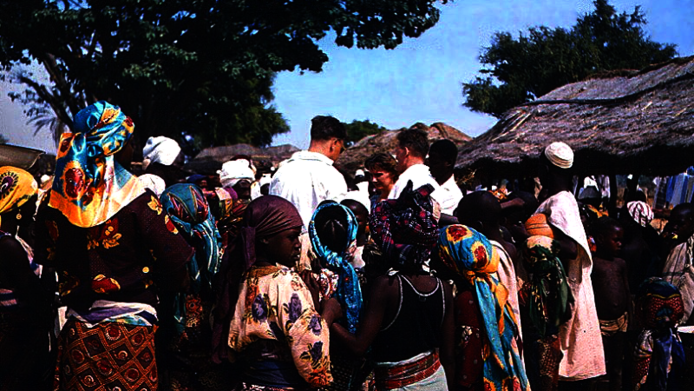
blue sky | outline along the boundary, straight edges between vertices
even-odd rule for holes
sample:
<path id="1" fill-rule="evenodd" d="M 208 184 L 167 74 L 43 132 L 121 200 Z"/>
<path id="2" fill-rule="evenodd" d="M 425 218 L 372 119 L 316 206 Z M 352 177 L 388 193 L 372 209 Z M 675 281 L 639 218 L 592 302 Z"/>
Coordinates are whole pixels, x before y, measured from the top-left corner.
<path id="1" fill-rule="evenodd" d="M 274 145 L 289 143 L 301 148 L 308 147 L 310 119 L 316 115 L 332 115 L 345 122 L 368 119 L 391 129 L 412 125 L 416 122 L 432 123 L 442 121 L 473 136 L 481 134 L 496 122 L 493 117 L 471 112 L 462 106 L 461 84 L 474 78 L 481 66 L 477 59 L 482 47 L 488 46 L 494 31 L 508 31 L 515 34 L 535 25 L 571 27 L 579 15 L 593 10 L 591 1 L 505 0 L 457 0 L 441 6 L 440 22 L 417 39 L 408 39 L 394 50 L 362 50 L 337 47 L 329 35 L 319 43 L 330 59 L 321 73 L 282 72 L 278 75 L 274 85 L 275 105 L 288 121 L 292 130 L 288 134 L 275 136 Z M 653 0 L 631 1 L 611 0 L 618 11 L 633 11 L 634 6 L 640 4 L 648 21 L 646 32 L 657 42 L 675 43 L 681 56 L 694 55 L 694 20 L 691 16 L 694 5 L 694 0 Z M 20 106 L 9 102 L 6 96 L 7 85 L 0 84 L 0 134 L 6 135 L 12 143 L 52 150 L 53 146 L 47 131 L 33 137 L 33 129 L 27 125 Z"/>

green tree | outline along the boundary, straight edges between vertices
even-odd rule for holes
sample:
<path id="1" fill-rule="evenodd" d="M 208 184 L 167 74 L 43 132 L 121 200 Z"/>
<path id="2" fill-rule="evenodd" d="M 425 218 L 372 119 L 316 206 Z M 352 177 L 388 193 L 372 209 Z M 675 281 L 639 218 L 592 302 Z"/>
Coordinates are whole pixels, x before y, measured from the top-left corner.
<path id="1" fill-rule="evenodd" d="M 0 145 L 5 144 L 9 141 L 4 135 L 0 134 Z"/>
<path id="2" fill-rule="evenodd" d="M 272 80 L 276 72 L 300 70 L 320 71 L 328 58 L 316 43 L 330 31 L 335 31 L 337 45 L 360 48 L 395 47 L 406 37 L 417 37 L 438 21 L 439 11 L 434 6 L 435 0 L 404 0 L 395 2 L 382 0 L 291 0 L 287 1 L 207 0 L 24 0 L 0 2 L 0 64 L 6 71 L 18 63 L 27 65 L 34 61 L 46 69 L 51 81 L 43 84 L 30 74 L 19 80 L 35 95 L 25 103 L 32 105 L 47 105 L 61 122 L 69 125 L 74 114 L 89 103 L 103 99 L 119 105 L 135 121 L 140 137 L 163 134 L 179 138 L 192 134 L 203 146 L 242 142 L 262 145 L 270 143 L 272 135 L 288 131 L 287 123 L 272 105 Z"/>
<path id="3" fill-rule="evenodd" d="M 346 142 L 348 146 L 350 146 L 367 136 L 377 134 L 388 130 L 382 126 L 372 122 L 371 123 L 368 119 L 363 121 L 354 120 L 350 123 L 343 123 L 346 129 L 347 133 L 347 137 Z"/>
<path id="4" fill-rule="evenodd" d="M 643 29 L 646 22 L 645 16 L 638 5 L 631 14 L 617 12 L 606 0 L 594 0 L 594 11 L 578 17 L 576 24 L 570 29 L 558 28 L 551 29 L 544 26 L 530 28 L 527 34 L 521 33 L 516 40 L 509 32 L 497 32 L 493 37 L 491 46 L 484 48 L 479 58 L 484 67 L 475 79 L 463 85 L 464 105 L 475 111 L 486 113 L 499 117 L 510 108 L 530 101 L 568 83 L 579 81 L 596 72 L 619 69 L 640 69 L 652 64 L 668 60 L 676 56 L 677 52 L 674 44 L 662 44 L 651 41 Z"/>

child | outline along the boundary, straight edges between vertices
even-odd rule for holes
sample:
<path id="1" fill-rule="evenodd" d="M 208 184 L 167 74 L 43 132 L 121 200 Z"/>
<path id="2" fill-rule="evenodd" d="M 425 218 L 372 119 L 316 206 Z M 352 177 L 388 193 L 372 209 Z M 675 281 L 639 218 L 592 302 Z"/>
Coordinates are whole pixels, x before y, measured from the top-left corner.
<path id="1" fill-rule="evenodd" d="M 595 250 L 593 254 L 593 270 L 591 275 L 596 301 L 596 308 L 600 323 L 606 362 L 608 389 L 615 390 L 620 390 L 622 376 L 624 339 L 627 328 L 630 303 L 630 296 L 626 263 L 623 259 L 615 257 L 621 249 L 621 244 L 623 237 L 623 230 L 617 221 L 608 217 L 601 217 L 590 226 L 590 233 L 595 241 Z"/>

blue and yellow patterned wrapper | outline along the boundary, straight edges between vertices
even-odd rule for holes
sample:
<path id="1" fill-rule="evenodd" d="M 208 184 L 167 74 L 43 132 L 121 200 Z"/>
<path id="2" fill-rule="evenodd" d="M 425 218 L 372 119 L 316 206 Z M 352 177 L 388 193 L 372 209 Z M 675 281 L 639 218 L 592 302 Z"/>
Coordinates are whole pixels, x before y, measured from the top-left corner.
<path id="1" fill-rule="evenodd" d="M 115 161 L 114 155 L 122 149 L 131 138 L 134 130 L 134 123 L 119 108 L 104 101 L 100 101 L 78 112 L 74 122 L 74 133 L 64 133 L 61 137 L 56 159 L 56 174 L 51 191 L 49 206 L 61 211 L 72 224 L 81 227 L 93 227 L 105 222 L 145 191 L 137 178 Z"/>

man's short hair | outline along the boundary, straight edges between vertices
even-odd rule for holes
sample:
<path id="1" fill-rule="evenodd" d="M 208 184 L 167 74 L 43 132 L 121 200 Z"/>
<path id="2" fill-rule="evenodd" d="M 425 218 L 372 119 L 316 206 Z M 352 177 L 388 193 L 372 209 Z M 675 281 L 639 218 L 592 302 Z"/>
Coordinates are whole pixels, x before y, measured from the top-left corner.
<path id="1" fill-rule="evenodd" d="M 345 140 L 347 136 L 345 126 L 338 120 L 331 116 L 316 116 L 311 120 L 312 124 L 311 129 L 311 139 L 319 141 L 325 140 L 329 140 L 332 138 L 336 138 L 341 140 Z"/>
<path id="2" fill-rule="evenodd" d="M 420 128 L 413 126 L 413 127 L 406 129 L 400 131 L 396 137 L 400 147 L 407 148 L 416 156 L 423 158 L 427 156 L 429 150 L 428 133 Z"/>
<path id="3" fill-rule="evenodd" d="M 457 159 L 458 151 L 457 146 L 451 140 L 445 139 L 440 139 L 431 144 L 431 146 L 429 149 L 429 154 L 436 153 L 444 162 L 449 163 L 455 164 Z"/>
<path id="4" fill-rule="evenodd" d="M 380 152 L 374 154 L 365 160 L 365 168 L 370 171 L 377 170 L 381 170 L 389 173 L 397 177 L 397 161 L 390 155 L 386 153 Z"/>

